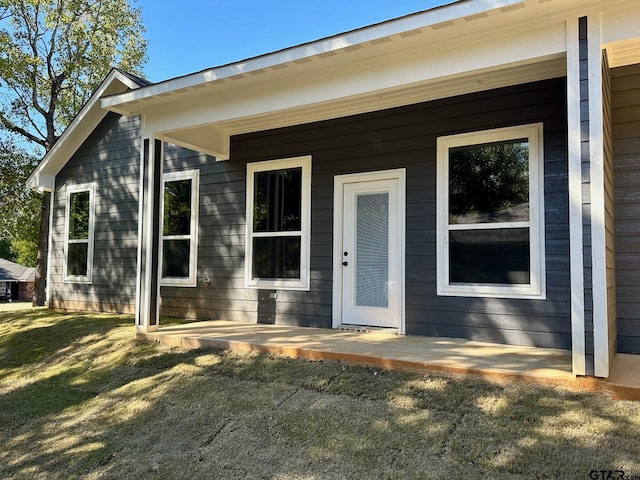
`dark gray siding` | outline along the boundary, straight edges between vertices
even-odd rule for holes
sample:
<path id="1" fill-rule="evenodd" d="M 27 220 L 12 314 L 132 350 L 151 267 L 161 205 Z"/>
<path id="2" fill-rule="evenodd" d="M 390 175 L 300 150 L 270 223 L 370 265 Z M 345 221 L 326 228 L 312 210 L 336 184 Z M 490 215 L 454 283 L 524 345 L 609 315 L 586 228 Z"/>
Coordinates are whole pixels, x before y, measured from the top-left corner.
<path id="1" fill-rule="evenodd" d="M 165 144 L 164 172 L 199 169 L 199 228 L 197 270 L 198 287 L 161 287 L 161 315 L 200 319 L 217 319 L 256 321 L 258 291 L 244 289 L 245 184 L 245 163 L 231 161 L 217 162 L 210 156 Z"/>
<path id="2" fill-rule="evenodd" d="M 167 149 L 165 169 L 200 167 L 200 228 L 197 288 L 162 288 L 162 313 L 197 318 L 222 318 L 254 321 L 267 317 L 279 324 L 331 327 L 332 292 L 333 181 L 334 175 L 403 167 L 407 169 L 406 310 L 406 329 L 408 334 L 460 337 L 496 342 L 570 348 L 570 300 L 565 80 L 556 79 L 328 121 L 232 137 L 231 160 L 217 163 L 208 157 L 184 151 Z M 546 251 L 547 300 L 440 297 L 436 295 L 436 246 L 435 242 L 436 194 L 436 140 L 438 136 L 529 123 L 544 122 Z M 275 307 L 259 300 L 259 290 L 243 289 L 245 216 L 245 175 L 247 162 L 293 157 L 312 154 L 311 292 L 279 291 Z"/>
<path id="3" fill-rule="evenodd" d="M 57 176 L 53 212 L 50 297 L 51 307 L 58 308 L 132 313 L 135 309 L 135 296 L 137 253 L 137 236 L 140 147 L 139 119 L 122 117 L 109 112 Z M 63 283 L 65 206 L 67 184 L 96 183 L 96 198 L 93 271 L 93 284 Z"/>
<path id="4" fill-rule="evenodd" d="M 640 65 L 612 69 L 612 102 L 615 209 L 615 239 L 617 313 L 618 335 L 618 351 L 626 353 L 640 353 Z"/>

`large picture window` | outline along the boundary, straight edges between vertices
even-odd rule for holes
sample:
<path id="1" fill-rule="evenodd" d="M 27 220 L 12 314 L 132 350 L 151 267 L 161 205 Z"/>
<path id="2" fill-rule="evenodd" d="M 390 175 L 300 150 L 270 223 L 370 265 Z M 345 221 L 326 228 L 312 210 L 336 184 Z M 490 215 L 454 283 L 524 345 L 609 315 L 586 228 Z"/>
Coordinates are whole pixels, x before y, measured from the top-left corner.
<path id="1" fill-rule="evenodd" d="M 438 260 L 438 295 L 448 295 L 520 297 L 542 297 L 544 293 L 543 170 L 542 135 L 542 124 L 536 124 L 438 138 L 437 192 L 438 212 L 437 218 Z"/>
<path id="2" fill-rule="evenodd" d="M 198 170 L 187 170 L 189 171 L 170 172 L 163 175 L 162 242 L 162 276 L 161 285 L 197 286 L 197 255 L 199 180 Z"/>
<path id="3" fill-rule="evenodd" d="M 71 185 L 66 188 L 65 240 L 64 247 L 65 253 L 64 280 L 70 282 L 91 283 L 92 279 L 94 222 L 95 208 L 95 184 L 83 184 L 81 185 Z"/>
<path id="4" fill-rule="evenodd" d="M 310 220 L 311 157 L 300 157 L 289 159 L 247 164 L 247 236 L 245 272 L 245 282 L 248 287 L 268 288 L 309 289 L 309 242 Z"/>

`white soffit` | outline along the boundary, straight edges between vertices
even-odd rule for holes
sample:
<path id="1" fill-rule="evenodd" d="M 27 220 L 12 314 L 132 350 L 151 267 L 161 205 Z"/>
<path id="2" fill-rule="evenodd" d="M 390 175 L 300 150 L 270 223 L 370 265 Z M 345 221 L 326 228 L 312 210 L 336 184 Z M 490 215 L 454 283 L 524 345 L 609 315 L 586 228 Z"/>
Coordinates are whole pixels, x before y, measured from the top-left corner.
<path id="1" fill-rule="evenodd" d="M 170 128 L 175 117 L 152 118 L 149 127 L 162 140 L 212 155 L 221 160 L 227 159 L 229 152 L 228 140 L 223 144 L 221 138 L 239 134 L 303 124 L 390 108 L 459 95 L 563 76 L 565 72 L 565 60 L 563 56 L 553 56 L 527 65 L 520 64 L 499 70 L 476 71 L 471 75 L 467 75 L 438 80 L 367 94 L 336 99 L 316 104 L 307 104 L 280 110 L 276 114 L 269 112 L 219 119 L 215 122 L 174 129 Z"/>
<path id="2" fill-rule="evenodd" d="M 638 63 L 640 63 L 640 4 L 630 8 L 619 10 L 602 15 L 601 19 L 603 47 L 608 50 L 611 68 Z"/>

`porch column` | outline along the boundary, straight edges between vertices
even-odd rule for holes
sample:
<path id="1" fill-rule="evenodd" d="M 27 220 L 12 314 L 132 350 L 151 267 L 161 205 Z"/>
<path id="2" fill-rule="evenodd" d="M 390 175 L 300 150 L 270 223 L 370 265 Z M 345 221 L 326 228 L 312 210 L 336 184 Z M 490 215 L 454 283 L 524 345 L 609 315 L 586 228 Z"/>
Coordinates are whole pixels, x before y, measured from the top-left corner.
<path id="1" fill-rule="evenodd" d="M 142 138 L 143 145 L 141 157 L 140 172 L 139 228 L 136 315 L 136 329 L 140 332 L 147 332 L 155 330 L 159 327 L 159 291 L 160 220 L 162 173 L 162 142 L 150 137 Z"/>
<path id="2" fill-rule="evenodd" d="M 608 119 L 607 83 L 602 80 L 609 75 L 601 46 L 599 14 L 595 14 L 570 20 L 567 24 L 567 91 L 570 215 L 572 323 L 572 340 L 573 372 L 578 375 L 608 376 L 615 343 L 611 336 L 615 334 L 615 293 L 613 264 L 612 189 L 610 142 L 606 142 L 610 129 L 605 129 Z"/>

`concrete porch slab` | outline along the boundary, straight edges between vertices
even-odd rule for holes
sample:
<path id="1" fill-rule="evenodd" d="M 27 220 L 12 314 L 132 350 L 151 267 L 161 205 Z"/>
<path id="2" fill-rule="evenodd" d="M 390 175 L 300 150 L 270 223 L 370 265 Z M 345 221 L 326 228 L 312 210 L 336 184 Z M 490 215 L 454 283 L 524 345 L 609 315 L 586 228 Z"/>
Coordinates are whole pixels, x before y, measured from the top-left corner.
<path id="1" fill-rule="evenodd" d="M 606 389 L 614 399 L 625 400 L 640 400 L 640 355 L 630 354 L 619 354 L 616 355 L 608 380 L 605 384 Z"/>
<path id="2" fill-rule="evenodd" d="M 476 374 L 497 381 L 516 379 L 552 386 L 556 385 L 583 391 L 595 391 L 605 389 L 615 398 L 627 398 L 631 394 L 640 394 L 640 375 L 637 384 L 629 383 L 623 390 L 601 379 L 577 377 L 571 372 L 571 353 L 566 350 L 485 343 L 458 339 L 391 335 L 385 332 L 369 332 L 365 333 L 293 326 L 253 324 L 225 321 L 208 321 L 163 327 L 154 332 L 138 334 L 138 338 L 154 341 L 170 346 L 190 348 L 220 348 L 241 351 L 253 351 L 305 358 L 312 360 L 337 360 L 386 369 L 447 372 L 461 374 Z M 630 369 L 626 363 L 638 360 L 636 372 L 640 372 L 640 356 L 630 355 L 631 359 L 623 358 L 620 364 L 623 370 Z"/>

